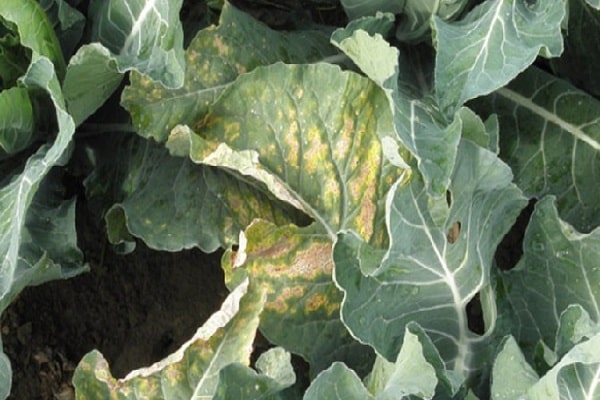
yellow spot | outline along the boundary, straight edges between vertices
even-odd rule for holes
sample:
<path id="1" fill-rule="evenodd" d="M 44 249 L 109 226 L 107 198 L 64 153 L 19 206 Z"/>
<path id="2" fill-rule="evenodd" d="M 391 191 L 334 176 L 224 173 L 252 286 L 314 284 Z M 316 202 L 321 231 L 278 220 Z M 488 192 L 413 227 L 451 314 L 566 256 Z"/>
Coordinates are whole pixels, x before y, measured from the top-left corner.
<path id="1" fill-rule="evenodd" d="M 227 56 L 229 53 L 229 47 L 225 44 L 220 36 L 215 35 L 213 39 L 213 44 L 217 50 L 219 55 L 222 56 Z"/>

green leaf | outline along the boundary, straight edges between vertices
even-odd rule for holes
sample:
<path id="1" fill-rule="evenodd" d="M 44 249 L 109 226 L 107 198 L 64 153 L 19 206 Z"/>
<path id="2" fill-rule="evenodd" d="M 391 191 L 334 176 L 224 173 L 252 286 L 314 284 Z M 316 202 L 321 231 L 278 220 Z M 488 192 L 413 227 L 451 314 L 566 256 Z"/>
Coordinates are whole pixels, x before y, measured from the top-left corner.
<path id="1" fill-rule="evenodd" d="M 364 0 L 341 0 L 341 3 L 348 17 L 352 20 L 362 17 L 374 15 L 378 12 L 385 12 L 393 14 L 397 14 L 402 12 L 404 5 L 407 1 L 375 0 L 366 1 Z"/>
<path id="2" fill-rule="evenodd" d="M 363 258 L 366 244 L 351 232 L 340 233 L 334 248 L 334 280 L 344 292 L 342 307 L 342 319 L 354 335 L 362 341 L 371 345 L 389 361 L 397 357 L 406 324 L 416 321 L 432 339 L 450 371 L 463 378 L 478 369 L 476 355 L 485 339 L 469 331 L 467 321 L 466 306 L 472 298 L 489 284 L 489 276 L 494 250 L 527 201 L 511 182 L 512 176 L 509 168 L 498 159 L 496 155 L 467 141 L 463 141 L 460 145 L 455 168 L 449 189 L 451 196 L 449 207 L 445 196 L 433 198 L 428 195 L 422 181 L 415 176 L 407 186 L 395 185 L 387 197 L 387 223 L 391 244 L 381 262 L 373 266 L 365 263 L 376 261 Z"/>
<path id="3" fill-rule="evenodd" d="M 258 371 L 284 385 L 291 385 L 295 383 L 296 379 L 294 370 L 291 364 L 291 353 L 280 347 L 275 347 L 261 354 L 256 362 L 256 367 Z"/>
<path id="4" fill-rule="evenodd" d="M 183 86 L 184 73 L 183 31 L 179 17 L 182 0 L 91 0 L 88 13 L 92 24 L 92 42 L 98 42 L 108 49 L 114 56 L 118 71 L 122 73 L 132 70 L 137 70 L 147 75 L 154 80 L 169 88 L 175 88 Z"/>
<path id="5" fill-rule="evenodd" d="M 42 89 L 48 93 L 54 105 L 58 127 L 58 133 L 54 142 L 50 145 L 43 145 L 30 157 L 21 173 L 13 177 L 0 191 L 0 254 L 2 254 L 2 263 L 0 267 L 0 311 L 4 310 L 17 295 L 27 284 L 42 280 L 38 275 L 45 275 L 45 269 L 54 265 L 48 253 L 42 252 L 38 261 L 31 257 L 27 243 L 27 230 L 34 222 L 27 220 L 29 210 L 38 187 L 52 167 L 62 162 L 72 138 L 74 131 L 73 121 L 66 111 L 57 76 L 50 60 L 34 52 L 32 63 L 22 81 L 25 87 Z M 10 370 L 4 369 L 0 371 L 0 378 L 8 378 L 4 381 L 0 381 L 0 387 L 10 387 Z"/>
<path id="6" fill-rule="evenodd" d="M 526 361 L 516 342 L 512 336 L 508 336 L 500 343 L 500 350 L 494 362 L 492 374 L 491 400 L 513 400 L 522 397 L 531 386 L 537 382 L 539 378 L 536 373 Z"/>
<path id="7" fill-rule="evenodd" d="M 59 43 L 51 24 L 44 11 L 36 0 L 3 0 L 0 4 L 0 16 L 7 21 L 15 25 L 18 32 L 21 44 L 39 55 L 44 56 L 51 60 L 59 80 L 64 76 L 65 70 L 65 63 Z"/>
<path id="8" fill-rule="evenodd" d="M 597 351 L 600 346 L 600 334 L 596 334 L 587 340 L 575 346 L 534 385 L 528 390 L 526 398 L 533 400 L 553 400 L 564 399 L 568 400 L 585 399 L 592 399 L 597 398 L 600 393 L 600 388 L 598 384 L 598 377 L 600 374 L 600 352 Z"/>
<path id="9" fill-rule="evenodd" d="M 501 136 L 501 155 L 512 168 L 518 185 L 528 196 L 542 197 L 550 193 L 557 197 L 557 204 L 561 217 L 582 231 L 588 232 L 600 224 L 600 205 L 595 187 L 600 184 L 600 172 L 596 166 L 600 157 L 600 122 L 598 118 L 599 101 L 563 81 L 535 68 L 530 68 L 507 87 L 501 88 L 492 95 L 475 103 L 475 108 L 484 112 L 493 112 L 498 114 L 502 131 L 507 133 Z"/>
<path id="10" fill-rule="evenodd" d="M 91 204 L 101 215 L 108 210 L 105 218 L 109 240 L 114 244 L 128 242 L 134 245 L 133 237 L 141 238 L 149 247 L 160 250 L 177 251 L 186 248 L 198 247 L 206 252 L 212 252 L 221 247 L 227 247 L 237 242 L 239 234 L 254 218 L 263 217 L 282 224 L 294 222 L 294 210 L 270 196 L 266 190 L 238 179 L 226 171 L 206 166 L 195 165 L 187 158 L 171 157 L 163 146 L 131 134 L 112 134 L 90 147 L 99 161 L 95 169 L 86 181 L 87 196 Z"/>
<path id="11" fill-rule="evenodd" d="M 553 348 L 561 314 L 570 304 L 578 304 L 589 313 L 594 321 L 600 321 L 600 286 L 596 283 L 600 282 L 600 268 L 598 262 L 600 258 L 600 228 L 588 234 L 582 234 L 574 230 L 573 227 L 559 219 L 552 196 L 547 196 L 537 203 L 526 232 L 523 247 L 524 254 L 521 260 L 514 269 L 504 274 L 502 280 L 507 292 L 505 297 L 516 314 L 517 321 L 515 335 L 524 350 L 530 350 L 541 339 Z"/>
<path id="12" fill-rule="evenodd" d="M 124 90 L 122 104 L 131 114 L 136 131 L 144 137 L 150 137 L 160 142 L 165 141 L 171 129 L 180 124 L 193 126 L 201 120 L 208 111 L 208 108 L 225 88 L 239 75 L 248 72 L 261 65 L 266 65 L 279 61 L 290 63 L 302 63 L 318 61 L 336 52 L 329 44 L 328 34 L 318 31 L 300 31 L 284 32 L 274 31 L 241 11 L 226 3 L 220 17 L 219 27 L 212 26 L 199 32 L 185 52 L 185 77 L 184 86 L 175 90 L 167 89 L 136 73 L 131 74 L 131 85 Z"/>
<path id="13" fill-rule="evenodd" d="M 430 40 L 431 20 L 434 15 L 444 21 L 449 21 L 458 17 L 465 7 L 469 4 L 469 0 L 456 0 L 452 1 L 436 0 L 406 0 L 402 16 L 396 32 L 396 38 L 403 42 L 410 42 L 426 41 Z"/>
<path id="14" fill-rule="evenodd" d="M 119 85 L 125 72 L 132 71 L 142 73 L 155 81 L 158 86 L 174 89 L 182 86 L 184 82 L 184 73 L 183 30 L 178 16 L 182 0 L 169 1 L 165 0 L 136 0 L 132 1 L 118 0 L 109 1 L 93 0 L 89 7 L 89 13 L 92 24 L 92 37 L 93 43 L 80 47 L 69 63 L 64 85 L 65 97 L 77 126 L 94 112 L 106 101 Z"/>
<path id="15" fill-rule="evenodd" d="M 295 374 L 291 362 L 291 357 L 290 353 L 281 348 L 277 347 L 269 350 L 261 355 L 257 361 L 256 366 L 260 373 L 257 373 L 250 368 L 238 363 L 231 364 L 221 370 L 219 384 L 214 399 L 230 400 L 228 399 L 251 400 L 283 399 L 279 392 L 295 383 Z"/>
<path id="16" fill-rule="evenodd" d="M 18 152 L 28 147 L 32 142 L 35 136 L 34 126 L 35 126 L 34 114 L 28 90 L 22 88 L 14 87 L 0 92 L 0 159 Z"/>
<path id="17" fill-rule="evenodd" d="M 593 321 L 587 311 L 578 304 L 570 305 L 560 315 L 559 327 L 556 336 L 556 351 L 557 356 L 561 357 L 573 348 L 577 344 L 588 338 L 592 337 L 600 332 L 600 323 Z"/>
<path id="18" fill-rule="evenodd" d="M 452 115 L 468 100 L 491 92 L 505 85 L 531 64 L 539 54 L 548 57 L 560 55 L 563 49 L 561 30 L 561 24 L 565 14 L 565 5 L 563 1 L 543 0 L 532 2 L 525 0 L 490 0 L 481 4 L 474 9 L 460 22 L 449 24 L 437 17 L 433 18 L 434 37 L 437 54 L 435 71 L 436 93 L 441 110 L 448 115 Z"/>
<path id="19" fill-rule="evenodd" d="M 600 10 L 600 0 L 586 0 L 586 3 L 592 7 L 598 10 Z"/>
<path id="20" fill-rule="evenodd" d="M 0 352 L 0 399 L 6 399 L 9 395 L 11 391 L 12 383 L 12 370 L 11 366 L 10 361 L 6 355 L 2 352 Z"/>
<path id="21" fill-rule="evenodd" d="M 82 37 L 86 22 L 85 18 L 78 10 L 74 8 L 65 0 L 38 0 L 48 17 L 53 26 L 62 49 L 65 59 L 68 59 L 75 49 Z"/>
<path id="22" fill-rule="evenodd" d="M 318 375 L 311 383 L 303 398 L 305 400 L 320 400 L 324 399 L 337 400 L 373 400 L 376 398 L 368 392 L 355 372 L 342 363 L 336 362 L 329 368 Z"/>
<path id="23" fill-rule="evenodd" d="M 17 79 L 25 73 L 29 64 L 30 54 L 26 48 L 21 46 L 17 33 L 10 30 L 0 37 L 0 89 L 10 88 L 17 85 Z M 0 19 L 0 31 L 1 33 L 4 26 Z"/>
<path id="24" fill-rule="evenodd" d="M 76 124 L 79 125 L 105 102 L 121 83 L 123 75 L 119 72 L 116 59 L 107 48 L 97 43 L 94 43 L 80 47 L 75 55 L 70 59 L 63 87 L 68 108 Z"/>
<path id="25" fill-rule="evenodd" d="M 594 6 L 591 1 L 577 0 L 570 0 L 568 12 L 568 30 L 565 35 L 565 51 L 561 57 L 550 60 L 550 65 L 557 75 L 567 79 L 597 98 L 600 96 L 600 77 L 595 67 L 600 61 L 600 43 L 596 40 L 589 40 L 600 32 L 600 1 L 596 0 Z"/>
<path id="26" fill-rule="evenodd" d="M 424 350 L 417 335 L 412 333 L 407 326 L 405 332 L 402 346 L 394 364 L 378 355 L 368 381 L 368 389 L 379 400 L 390 400 L 408 397 L 412 395 L 421 398 L 432 399 L 438 382 L 434 367 L 426 360 L 423 354 Z"/>
<path id="27" fill-rule="evenodd" d="M 79 363 L 73 377 L 77 398 L 161 399 L 190 398 L 213 398 L 218 387 L 221 372 L 224 368 L 233 363 L 249 364 L 253 341 L 265 298 L 264 291 L 249 286 L 246 280 L 228 296 L 221 307 L 195 334 L 192 338 L 167 358 L 149 367 L 133 371 L 124 378 L 117 380 L 110 373 L 108 364 L 99 352 L 95 351 L 87 354 Z"/>
<path id="28" fill-rule="evenodd" d="M 414 97 L 406 90 L 401 90 L 399 84 L 398 50 L 390 45 L 379 35 L 371 36 L 364 30 L 339 29 L 332 35 L 332 42 L 346 53 L 361 69 L 365 74 L 384 90 L 394 117 L 395 130 L 399 139 L 417 159 L 419 169 L 423 175 L 428 189 L 433 194 L 439 195 L 445 192 L 454 165 L 461 127 L 459 118 L 448 124 L 432 102 L 426 98 L 420 99 Z"/>
<path id="29" fill-rule="evenodd" d="M 461 137 L 464 139 L 468 139 L 482 147 L 490 150 L 497 154 L 499 153 L 499 122 L 497 116 L 493 113 L 484 123 L 480 117 L 468 108 L 462 107 L 458 112 L 458 114 L 462 123 L 462 130 Z"/>

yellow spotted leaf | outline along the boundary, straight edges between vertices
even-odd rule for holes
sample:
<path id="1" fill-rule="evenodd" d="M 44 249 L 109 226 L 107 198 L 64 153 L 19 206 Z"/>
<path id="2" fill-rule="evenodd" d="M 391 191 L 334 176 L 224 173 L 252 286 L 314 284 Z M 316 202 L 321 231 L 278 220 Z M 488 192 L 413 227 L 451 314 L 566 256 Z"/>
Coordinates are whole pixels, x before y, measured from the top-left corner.
<path id="1" fill-rule="evenodd" d="M 249 365 L 252 346 L 260 315 L 264 307 L 265 297 L 265 290 L 250 284 L 245 280 L 230 294 L 221 307 L 196 333 L 193 337 L 178 350 L 163 360 L 148 367 L 133 371 L 123 379 L 116 379 L 111 375 L 108 363 L 98 351 L 90 352 L 80 361 L 73 378 L 77 399 L 151 399 L 155 400 L 170 399 L 213 398 L 219 383 L 220 370 L 233 363 Z"/>
<path id="2" fill-rule="evenodd" d="M 226 2 L 221 13 L 219 26 L 212 26 L 200 31 L 191 42 L 185 53 L 185 75 L 183 87 L 176 89 L 168 89 L 146 76 L 136 72 L 131 72 L 131 84 L 123 91 L 122 104 L 130 112 L 137 132 L 144 137 L 150 137 L 160 142 L 164 141 L 172 128 L 178 124 L 190 124 L 204 116 L 219 94 L 239 75 L 252 70 L 258 66 L 281 61 L 292 63 L 316 61 L 338 52 L 329 43 L 329 35 L 322 31 L 307 31 L 281 32 L 273 30 Z"/>

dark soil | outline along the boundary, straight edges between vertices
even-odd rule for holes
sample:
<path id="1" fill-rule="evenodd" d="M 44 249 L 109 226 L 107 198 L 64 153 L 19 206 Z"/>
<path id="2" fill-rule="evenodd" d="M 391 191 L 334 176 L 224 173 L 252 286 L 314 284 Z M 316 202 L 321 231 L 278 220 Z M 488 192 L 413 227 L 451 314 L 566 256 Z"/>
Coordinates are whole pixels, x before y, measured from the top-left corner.
<path id="1" fill-rule="evenodd" d="M 91 271 L 69 280 L 52 282 L 36 287 L 27 288 L 3 315 L 1 325 L 4 350 L 11 360 L 13 371 L 13 384 L 10 399 L 75 399 L 70 382 L 76 364 L 89 350 L 99 349 L 108 360 L 114 377 L 124 377 L 130 370 L 149 365 L 165 357 L 190 338 L 211 314 L 218 309 L 227 294 L 220 265 L 220 254 L 207 255 L 197 250 L 174 253 L 151 251 L 140 242 L 133 253 L 125 256 L 116 254 L 106 242 L 104 233 L 79 209 L 78 218 L 79 245 L 91 267 Z"/>

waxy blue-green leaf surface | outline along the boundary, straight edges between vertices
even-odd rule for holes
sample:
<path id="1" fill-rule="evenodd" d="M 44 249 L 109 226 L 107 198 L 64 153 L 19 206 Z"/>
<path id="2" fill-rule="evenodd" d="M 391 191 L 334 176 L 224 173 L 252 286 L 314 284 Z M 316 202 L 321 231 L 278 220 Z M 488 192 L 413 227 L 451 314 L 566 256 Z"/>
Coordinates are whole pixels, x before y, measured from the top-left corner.
<path id="1" fill-rule="evenodd" d="M 98 42 L 108 49 L 114 56 L 118 71 L 122 73 L 132 70 L 140 71 L 167 87 L 174 88 L 182 86 L 184 78 L 184 67 L 183 32 L 179 16 L 182 0 L 91 0 L 88 12 L 91 23 L 92 42 Z"/>
<path id="2" fill-rule="evenodd" d="M 503 275 L 502 279 L 506 292 L 505 298 L 510 304 L 517 317 L 514 334 L 525 350 L 530 350 L 541 339 L 553 349 L 561 314 L 570 304 L 578 304 L 586 310 L 594 321 L 600 321 L 600 262 L 600 227 L 588 234 L 581 234 L 559 218 L 552 197 L 548 196 L 538 202 L 526 232 L 523 246 L 524 256 L 516 267 Z"/>
<path id="3" fill-rule="evenodd" d="M 134 71 L 144 74 L 161 86 L 173 89 L 181 87 L 184 82 L 185 63 L 183 45 L 183 31 L 179 17 L 182 0 L 109 0 L 92 0 L 89 6 L 89 17 L 91 21 L 92 43 L 80 47 L 68 65 L 64 85 L 65 98 L 77 126 L 101 106 L 117 88 L 121 81 L 125 72 Z"/>
<path id="4" fill-rule="evenodd" d="M 256 363 L 256 371 L 239 363 L 231 364 L 221 370 L 219 382 L 214 399 L 219 400 L 239 399 L 240 400 L 270 400 L 285 399 L 282 391 L 294 383 L 296 379 L 294 370 L 291 363 L 291 354 L 278 346 L 261 354 Z"/>
<path id="5" fill-rule="evenodd" d="M 340 233 L 334 249 L 335 281 L 344 292 L 342 307 L 342 319 L 356 337 L 372 346 L 388 360 L 393 360 L 399 351 L 405 326 L 415 320 L 432 339 L 448 368 L 463 377 L 467 377 L 478 365 L 472 365 L 481 338 L 468 329 L 466 307 L 472 298 L 489 284 L 489 275 L 494 249 L 514 221 L 526 201 L 516 186 L 511 183 L 512 176 L 508 167 L 499 160 L 495 154 L 464 140 L 460 146 L 455 169 L 449 189 L 451 196 L 449 207 L 445 197 L 433 198 L 428 195 L 422 181 L 414 177 L 408 185 L 395 187 L 388 196 L 387 209 L 387 224 L 391 243 L 388 251 L 376 257 L 364 257 L 369 250 L 366 244 L 352 233 Z"/>
<path id="6" fill-rule="evenodd" d="M 499 117 L 502 133 L 500 137 L 501 157 L 512 167 L 517 185 L 528 195 L 540 198 L 549 194 L 555 195 L 561 217 L 582 231 L 588 232 L 600 224 L 600 205 L 597 188 L 600 183 L 600 121 L 598 113 L 600 101 L 560 80 L 536 68 L 531 68 L 522 74 L 509 85 L 500 89 L 490 96 L 475 103 L 475 109 L 483 113 L 495 112 Z"/>
<path id="7" fill-rule="evenodd" d="M 122 104 L 130 113 L 137 131 L 141 135 L 161 142 L 165 141 L 172 128 L 179 124 L 194 125 L 204 117 L 209 107 L 226 87 L 239 75 L 251 71 L 261 65 L 267 65 L 280 61 L 291 63 L 315 62 L 336 53 L 335 49 L 329 45 L 329 36 L 321 31 L 299 31 L 283 32 L 275 31 L 227 3 L 222 10 L 219 25 L 209 27 L 199 32 L 190 44 L 185 53 L 185 78 L 183 87 L 173 90 L 167 89 L 145 77 L 133 72 L 130 84 L 123 93 Z"/>
<path id="8" fill-rule="evenodd" d="M 355 372 L 350 369 L 343 363 L 336 362 L 329 368 L 321 373 L 314 379 L 304 395 L 303 400 L 319 400 L 323 399 L 340 400 L 373 400 L 376 398 L 368 392 Z"/>
<path id="9" fill-rule="evenodd" d="M 494 362 L 492 373 L 491 392 L 491 400 L 513 400 L 523 396 L 530 387 L 537 382 L 539 378 L 537 374 L 527 362 L 514 338 L 510 336 L 502 340 L 499 347 L 499 351 Z"/>
<path id="10" fill-rule="evenodd" d="M 479 5 L 459 22 L 447 23 L 436 17 L 433 18 L 434 39 L 437 52 L 435 75 L 436 92 L 439 105 L 443 112 L 451 115 L 468 100 L 491 92 L 503 86 L 528 67 L 539 54 L 549 57 L 560 55 L 563 49 L 561 30 L 561 24 L 565 15 L 565 3 L 560 0 L 541 0 L 537 1 L 517 0 L 488 0 Z"/>

